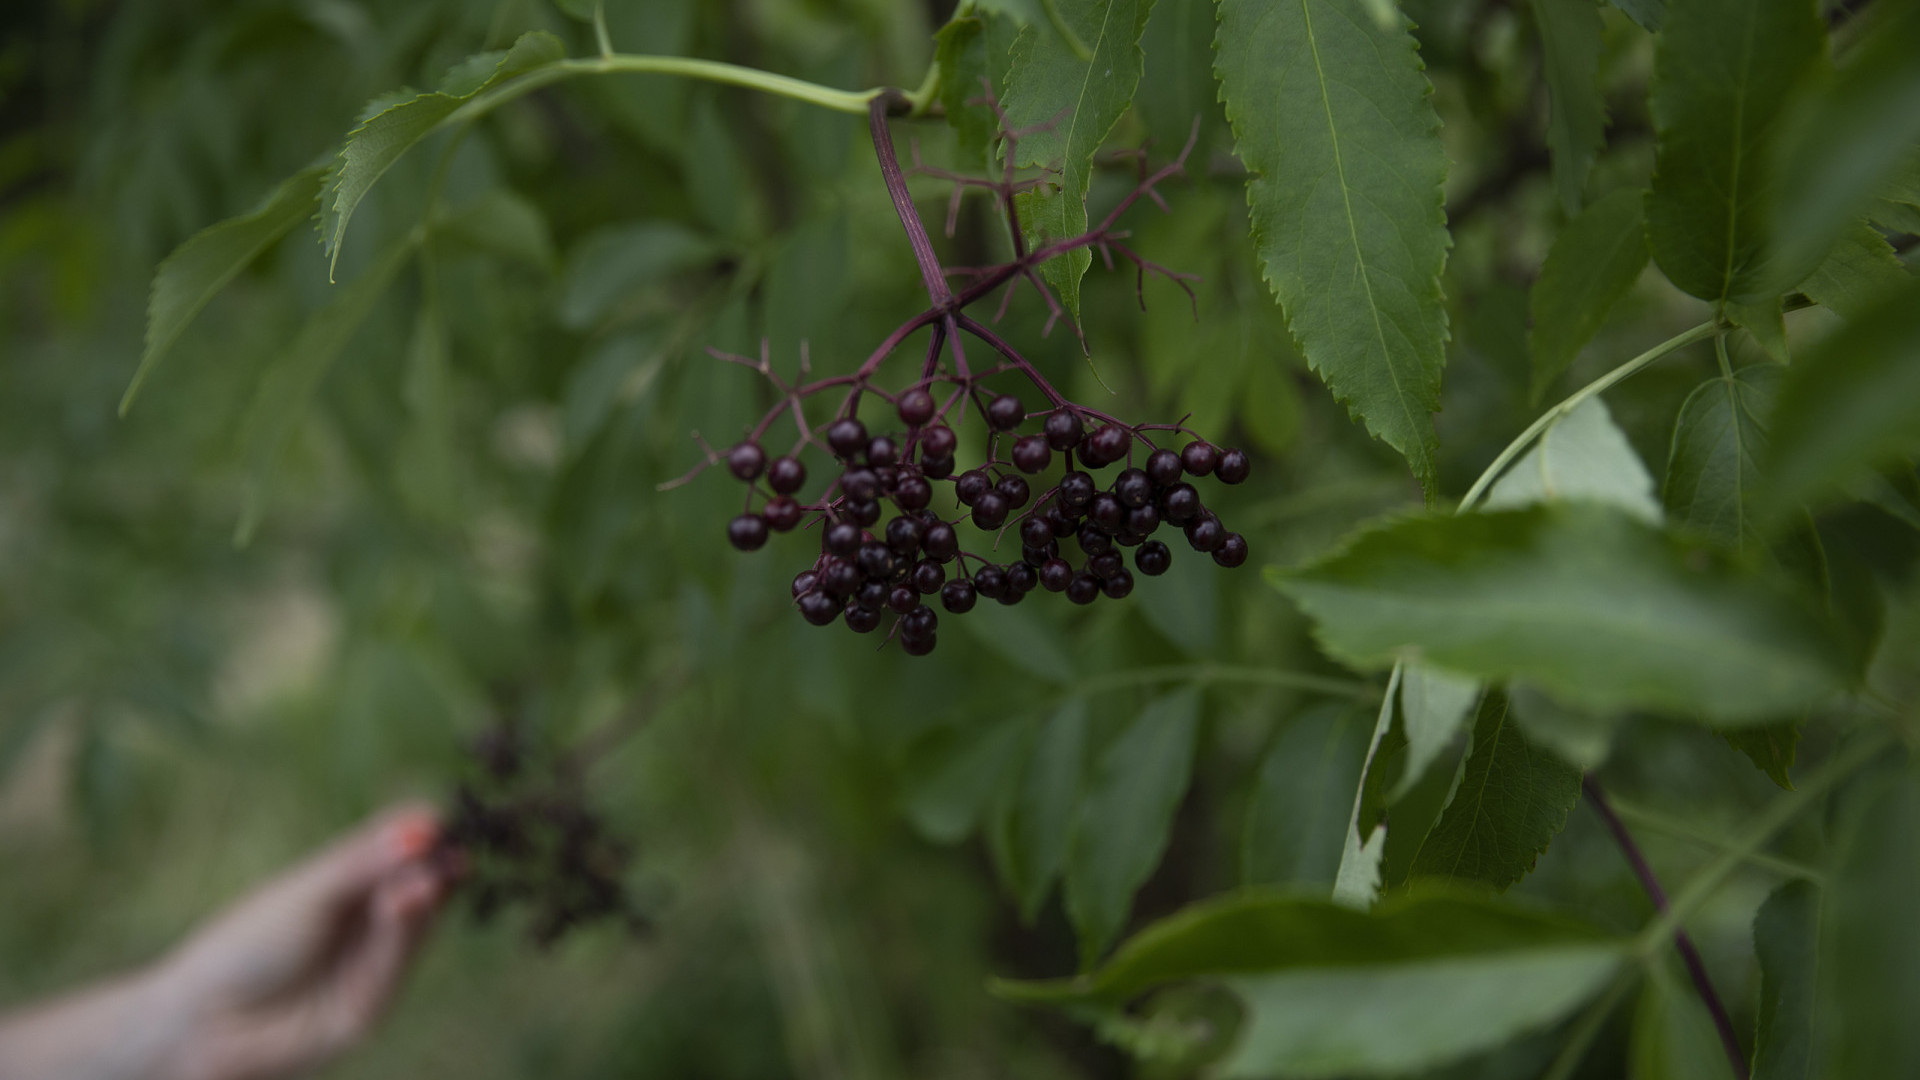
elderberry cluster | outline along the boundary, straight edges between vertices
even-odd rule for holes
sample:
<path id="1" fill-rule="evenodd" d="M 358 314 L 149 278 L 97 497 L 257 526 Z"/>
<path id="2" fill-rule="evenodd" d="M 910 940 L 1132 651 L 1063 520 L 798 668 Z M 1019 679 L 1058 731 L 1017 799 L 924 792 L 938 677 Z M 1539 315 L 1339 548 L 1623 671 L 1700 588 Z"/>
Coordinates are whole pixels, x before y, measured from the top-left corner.
<path id="1" fill-rule="evenodd" d="M 793 601 L 807 622 L 823 626 L 839 621 L 858 634 L 876 631 L 889 612 L 894 616 L 892 632 L 908 655 L 926 655 L 936 646 L 939 617 L 931 597 L 950 615 L 964 614 L 984 598 L 1012 606 L 1037 588 L 1064 594 L 1075 605 L 1128 596 L 1135 583 L 1122 549 L 1133 548 L 1132 568 L 1151 577 L 1167 572 L 1174 553 L 1156 534 L 1166 525 L 1182 528 L 1187 545 L 1225 568 L 1239 567 L 1249 557 L 1245 538 L 1225 527 L 1188 478 L 1215 477 L 1228 485 L 1245 481 L 1251 468 L 1247 454 L 1194 439 L 1177 451 L 1155 445 L 1146 430 L 1107 420 L 1089 430 L 1080 408 L 1065 404 L 1042 414 L 1041 432 L 1019 433 L 1031 417 L 1014 394 L 994 396 L 981 408 L 992 434 L 987 462 L 956 474 L 957 435 L 937 413 L 934 396 L 918 385 L 894 401 L 903 434 L 873 434 L 853 415 L 832 420 L 822 433 L 840 471 L 819 502 L 805 507 L 796 499 L 808 476 L 797 456 L 769 460 L 757 443 L 744 441 L 727 452 L 726 462 L 737 479 L 769 488 L 759 509 L 742 513 L 728 524 L 729 541 L 743 552 L 761 548 L 772 532 L 790 531 L 812 512 L 820 528 L 820 554 L 792 582 Z M 983 551 L 994 552 L 1008 530 L 1017 533 L 1022 555 L 1005 563 L 963 548 L 961 530 L 970 525 L 984 535 Z M 950 484 L 957 511 L 950 517 L 933 505 L 936 483 Z M 1053 468 L 1057 454 L 1061 468 L 1057 479 L 1036 495 L 1034 485 Z M 1114 465 L 1124 465 L 1103 481 L 1097 476 Z"/>

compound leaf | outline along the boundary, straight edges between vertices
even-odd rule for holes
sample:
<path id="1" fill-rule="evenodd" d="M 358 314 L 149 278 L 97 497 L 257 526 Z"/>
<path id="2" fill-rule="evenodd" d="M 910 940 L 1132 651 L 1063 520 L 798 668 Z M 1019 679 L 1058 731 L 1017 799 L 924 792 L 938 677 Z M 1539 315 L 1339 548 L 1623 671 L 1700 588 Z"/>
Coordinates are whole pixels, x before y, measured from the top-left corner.
<path id="1" fill-rule="evenodd" d="M 1252 0 L 1221 0 L 1216 67 L 1238 154 L 1250 173 L 1247 191 L 1258 258 L 1311 367 L 1370 432 L 1402 453 L 1431 496 L 1434 487 L 1436 439 L 1431 417 L 1437 409 L 1449 329 L 1439 281 L 1450 243 L 1441 196 L 1447 163 L 1422 63 L 1404 15 L 1383 28 L 1358 0 L 1313 0 L 1276 4 Z"/>
<path id="2" fill-rule="evenodd" d="M 1630 289 L 1648 261 L 1642 192 L 1622 189 L 1595 201 L 1562 229 L 1549 250 L 1530 295 L 1532 326 L 1529 343 L 1533 364 L 1532 392 L 1536 400 L 1568 367 L 1601 326 L 1611 309 Z"/>

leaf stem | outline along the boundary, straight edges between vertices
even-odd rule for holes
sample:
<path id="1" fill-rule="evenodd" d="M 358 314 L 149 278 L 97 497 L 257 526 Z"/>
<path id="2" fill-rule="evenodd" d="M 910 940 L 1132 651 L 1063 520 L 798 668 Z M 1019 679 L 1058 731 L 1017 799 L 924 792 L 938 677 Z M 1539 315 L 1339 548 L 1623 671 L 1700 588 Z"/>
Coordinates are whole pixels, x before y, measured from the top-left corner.
<path id="1" fill-rule="evenodd" d="M 1654 811 L 1621 801 L 1616 797 L 1609 798 L 1612 808 L 1621 820 L 1631 826 L 1649 830 L 1711 849 L 1716 852 L 1728 850 L 1731 846 L 1729 841 Z M 1789 878 L 1803 878 L 1819 883 L 1824 882 L 1826 874 L 1813 866 L 1760 851 L 1744 852 L 1743 859 L 1752 866 Z"/>
<path id="2" fill-rule="evenodd" d="M 470 121 L 511 100 L 542 87 L 579 75 L 620 74 L 663 74 L 743 87 L 852 115 L 866 115 L 869 101 L 888 92 L 885 87 L 856 91 L 839 90 L 779 74 L 724 62 L 686 57 L 614 53 L 599 57 L 561 60 L 526 72 L 464 102 L 441 125 Z"/>
<path id="3" fill-rule="evenodd" d="M 1712 983 L 1699 952 L 1683 927 L 1676 923 L 1672 931 L 1672 938 L 1698 994 L 1707 1008 L 1737 1080 L 1748 1080 L 1750 1073 L 1748 1063 L 1725 1005 Z M 1588 801 L 1616 842 L 1657 911 L 1665 916 L 1669 909 L 1667 898 L 1651 866 L 1622 821 L 1614 812 L 1598 782 L 1591 774 L 1583 775 L 1582 786 Z"/>
<path id="4" fill-rule="evenodd" d="M 616 55 L 612 45 L 605 17 L 605 0 L 596 0 L 593 16 L 593 28 L 600 55 L 603 59 L 612 57 Z"/>

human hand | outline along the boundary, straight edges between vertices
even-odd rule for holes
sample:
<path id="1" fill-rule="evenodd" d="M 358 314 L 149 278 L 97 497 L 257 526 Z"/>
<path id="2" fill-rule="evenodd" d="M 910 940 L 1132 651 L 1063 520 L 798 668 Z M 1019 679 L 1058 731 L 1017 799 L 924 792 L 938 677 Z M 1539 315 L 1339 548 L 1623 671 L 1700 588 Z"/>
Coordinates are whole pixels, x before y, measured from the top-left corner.
<path id="1" fill-rule="evenodd" d="M 41 1076 L 106 1080 L 137 1076 L 175 1080 L 265 1080 L 306 1070 L 336 1055 L 365 1036 L 391 998 L 446 891 L 450 871 L 434 852 L 440 826 L 432 810 L 411 804 L 391 809 L 316 855 L 262 885 L 204 925 L 188 941 L 146 973 L 0 1022 L 0 1073 L 25 1080 Z"/>

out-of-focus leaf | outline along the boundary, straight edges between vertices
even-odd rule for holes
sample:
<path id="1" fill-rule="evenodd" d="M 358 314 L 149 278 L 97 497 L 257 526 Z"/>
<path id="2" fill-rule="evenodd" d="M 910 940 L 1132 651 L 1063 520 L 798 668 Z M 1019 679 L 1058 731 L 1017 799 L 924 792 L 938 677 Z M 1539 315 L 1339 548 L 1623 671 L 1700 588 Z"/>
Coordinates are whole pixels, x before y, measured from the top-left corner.
<path id="1" fill-rule="evenodd" d="M 1024 28 L 1014 44 L 1005 101 L 1009 125 L 1016 129 L 1052 124 L 1019 140 L 1015 165 L 1058 167 L 1057 187 L 1018 195 L 1023 226 L 1030 247 L 1078 235 L 1087 229 L 1086 197 L 1092 177 L 1092 156 L 1130 105 L 1145 63 L 1139 40 L 1152 6 L 1152 0 L 1052 0 L 1052 11 L 1089 51 L 1083 58 L 1060 33 L 1046 33 L 1038 25 Z M 1070 316 L 1079 319 L 1080 281 L 1091 262 L 1091 253 L 1082 248 L 1045 263 L 1042 275 L 1055 287 Z"/>
<path id="2" fill-rule="evenodd" d="M 1079 937 L 1083 965 L 1092 965 L 1124 927 L 1134 894 L 1158 863 L 1168 841 L 1174 815 L 1187 787 L 1199 720 L 1200 692 L 1188 687 L 1152 701 L 1098 757 L 1079 808 L 1066 860 L 1065 895 L 1067 912 Z"/>
<path id="3" fill-rule="evenodd" d="M 468 249 L 524 263 L 542 270 L 551 270 L 556 262 L 554 245 L 544 214 L 531 201 L 508 189 L 496 188 L 446 214 L 435 224 L 434 237 Z"/>
<path id="4" fill-rule="evenodd" d="M 1528 340 L 1533 364 L 1532 395 L 1537 399 L 1562 374 L 1603 323 L 1610 310 L 1635 282 L 1648 260 L 1642 194 L 1636 190 L 1619 190 L 1596 201 L 1564 226 L 1550 248 L 1530 295 L 1532 326 Z"/>
<path id="5" fill-rule="evenodd" d="M 1507 688 L 1509 718 L 1531 744 L 1546 749 L 1577 769 L 1587 771 L 1597 768 L 1608 758 L 1621 719 L 1614 715 L 1566 708 L 1546 694 L 1524 683 L 1512 683 Z M 1748 729 L 1741 729 L 1728 736 L 1744 735 Z"/>
<path id="6" fill-rule="evenodd" d="M 985 725 L 976 725 L 937 732 L 915 750 L 905 778 L 904 808 L 910 821 L 924 835 L 937 842 L 952 844 L 972 832 L 1006 771 L 1013 765 L 1026 727 L 1026 720 L 1008 719 Z"/>
<path id="7" fill-rule="evenodd" d="M 140 388 L 186 328 L 212 298 L 269 247 L 299 223 L 311 217 L 326 168 L 316 164 L 283 181 L 255 210 L 208 227 L 181 244 L 161 263 L 155 273 L 148 304 L 145 348 L 137 369 L 120 402 L 120 413 L 125 416 Z"/>
<path id="8" fill-rule="evenodd" d="M 1243 829 L 1240 864 L 1242 883 L 1331 886 L 1337 875 L 1347 818 L 1367 751 L 1368 735 L 1364 717 L 1349 707 L 1322 703 L 1303 712 L 1289 722 L 1264 757 L 1255 781 Z"/>
<path id="9" fill-rule="evenodd" d="M 1177 554 L 1168 570 L 1160 576 L 1137 575 L 1134 595 L 1148 621 L 1173 644 L 1195 656 L 1207 656 L 1214 649 L 1218 632 L 1218 568 L 1205 558 Z"/>
<path id="10" fill-rule="evenodd" d="M 1613 506 L 1644 522 L 1656 525 L 1663 519 L 1650 476 L 1598 397 L 1590 398 L 1544 430 L 1532 448 L 1510 467 L 1489 490 L 1481 507 L 1496 510 L 1569 499 L 1589 500 Z"/>
<path id="11" fill-rule="evenodd" d="M 1870 311 L 1798 358 L 1781 384 L 1766 471 L 1766 505 L 1776 517 L 1844 485 L 1873 466 L 1920 447 L 1920 281 L 1914 281 L 1882 301 Z"/>
<path id="12" fill-rule="evenodd" d="M 1053 629 L 1028 609 L 995 605 L 977 609 L 957 622 L 975 636 L 980 643 L 1021 669 L 1050 682 L 1067 683 L 1076 678 L 1076 666 L 1063 648 Z"/>
<path id="13" fill-rule="evenodd" d="M 1019 33 L 1019 23 L 1003 14 L 987 10 L 987 5 L 979 5 L 973 14 L 949 21 L 936 36 L 936 59 L 941 65 L 940 99 L 949 125 L 954 128 L 963 158 L 971 169 L 990 165 L 986 154 L 998 128 L 998 120 L 984 98 L 989 86 L 1004 101 L 1012 45 Z"/>
<path id="14" fill-rule="evenodd" d="M 563 325 L 576 330 L 589 329 L 616 311 L 620 303 L 641 289 L 712 259 L 717 251 L 711 240 L 677 222 L 662 220 L 603 227 L 585 237 L 569 252 L 560 287 L 559 318 Z"/>
<path id="15" fill-rule="evenodd" d="M 1800 739 L 1800 724 L 1793 722 L 1779 722 L 1767 725 L 1723 732 L 1723 737 L 1728 744 L 1745 755 L 1782 789 L 1792 790 L 1790 771 L 1795 759 L 1797 746 Z"/>
<path id="16" fill-rule="evenodd" d="M 1434 492 L 1436 439 L 1431 417 L 1437 409 L 1448 328 L 1439 282 L 1450 241 L 1441 198 L 1447 163 L 1421 60 L 1403 15 L 1392 28 L 1381 28 L 1355 0 L 1314 0 L 1277 6 L 1248 0 L 1222 0 L 1215 64 L 1238 154 L 1250 173 L 1247 195 L 1263 274 L 1279 299 L 1310 366 L 1370 432 L 1404 454 L 1429 495 Z"/>
<path id="17" fill-rule="evenodd" d="M 322 210 L 322 232 L 325 249 L 333 265 L 337 265 L 339 250 L 355 209 L 373 187 L 401 156 L 451 119 L 464 103 L 483 91 L 563 59 L 565 50 L 559 39 L 543 30 L 525 33 L 507 50 L 470 57 L 448 73 L 440 90 L 412 97 L 376 111 L 350 133 L 328 180 Z"/>
<path id="18" fill-rule="evenodd" d="M 1397 800 L 1408 792 L 1459 733 L 1481 695 L 1480 681 L 1422 663 L 1406 663 L 1403 669 L 1400 694 L 1402 720 L 1407 742 L 1404 769 L 1394 786 L 1390 800 Z"/>
<path id="19" fill-rule="evenodd" d="M 555 5 L 572 18 L 582 21 L 591 21 L 594 17 L 595 11 L 605 0 L 554 0 Z"/>
<path id="20" fill-rule="evenodd" d="M 1247 1017 L 1236 1044 L 1218 1070 L 1223 1077 L 1396 1075 L 1436 1066 L 1550 1023 L 1574 1009 L 1608 982 L 1623 962 L 1621 948 L 1580 925 L 1488 898 L 1419 892 L 1392 897 L 1371 912 L 1359 912 L 1328 901 L 1252 890 L 1192 906 L 1139 932 L 1097 972 L 1064 981 L 995 984 L 1002 997 L 1036 1003 L 1114 1006 L 1160 985 L 1196 979 L 1218 979 L 1243 1000 Z"/>
<path id="21" fill-rule="evenodd" d="M 1820 890 L 1808 880 L 1791 880 L 1777 887 L 1755 914 L 1752 930 L 1755 954 L 1760 971 L 1760 997 L 1752 1063 L 1754 1080 L 1809 1080 L 1815 1053 L 1814 1016 L 1817 984 Z"/>
<path id="22" fill-rule="evenodd" d="M 1010 884 L 1019 901 L 1023 919 L 1030 923 L 1038 913 L 1061 870 L 1074 827 L 1074 813 L 1081 795 L 1088 726 L 1088 707 L 1084 698 L 1074 698 L 1065 703 L 1040 727 L 1014 790 L 1007 835 Z"/>
<path id="23" fill-rule="evenodd" d="M 1597 76 L 1603 32 L 1598 0 L 1532 0 L 1532 8 L 1541 38 L 1544 76 L 1550 96 L 1548 138 L 1554 183 L 1564 210 L 1570 215 L 1579 212 L 1587 177 L 1603 139 L 1607 116 Z"/>
<path id="24" fill-rule="evenodd" d="M 1647 200 L 1647 225 L 1653 256 L 1669 280 L 1684 291 L 1708 301 L 1755 301 L 1790 286 L 1769 263 L 1770 136 L 1795 84 L 1824 60 L 1825 29 L 1810 0 L 1752 3 L 1747 0 L 1693 0 L 1673 7 L 1655 40 L 1655 73 L 1649 96 L 1658 139 L 1654 176 Z"/>
<path id="25" fill-rule="evenodd" d="M 1630 1050 L 1632 1080 L 1731 1080 L 1731 1069 L 1710 1019 L 1694 990 L 1674 977 L 1663 960 L 1653 964 L 1633 1020 Z"/>
<path id="26" fill-rule="evenodd" d="M 1708 379 L 1688 395 L 1676 420 L 1662 498 L 1674 526 L 1691 530 L 1732 551 L 1759 544 L 1759 524 L 1755 514 L 1761 482 L 1759 464 L 1767 451 L 1768 428 L 1783 368 L 1763 363 L 1738 370 L 1730 377 Z"/>
<path id="27" fill-rule="evenodd" d="M 1636 23 L 1650 33 L 1658 32 L 1665 19 L 1667 0 L 1611 0 L 1613 5 L 1627 15 Z"/>
<path id="28" fill-rule="evenodd" d="M 1866 780 L 1873 788 L 1862 800 L 1833 874 L 1821 921 L 1823 999 L 1817 1015 L 1829 1027 L 1834 1077 L 1853 1078 L 1909 1076 L 1920 1070 L 1920 1027 L 1911 1023 L 1911 1004 L 1920 998 L 1920 922 L 1912 918 L 1914 898 L 1920 891 L 1920 778 L 1910 761 L 1900 769 Z"/>
<path id="29" fill-rule="evenodd" d="M 1486 883 L 1496 889 L 1506 888 L 1532 870 L 1540 853 L 1563 828 L 1580 791 L 1580 770 L 1530 745 L 1510 717 L 1506 695 L 1491 691 L 1482 699 L 1464 772 L 1451 800 L 1416 855 L 1410 873 Z"/>
<path id="30" fill-rule="evenodd" d="M 1729 321 L 1745 330 L 1770 358 L 1779 363 L 1786 363 L 1790 359 L 1785 329 L 1782 296 L 1772 295 L 1750 303 L 1728 302 L 1723 309 Z"/>
<path id="31" fill-rule="evenodd" d="M 690 110 L 686 139 L 686 183 L 688 195 L 700 222 L 715 234 L 725 237 L 738 236 L 743 224 L 742 204 L 747 190 L 747 168 L 738 145 L 731 134 L 729 121 L 723 117 L 712 93 L 697 95 Z"/>
<path id="32" fill-rule="evenodd" d="M 1573 501 L 1516 511 L 1405 518 L 1368 530 L 1328 557 L 1290 572 L 1270 571 L 1272 581 L 1318 622 L 1317 639 L 1330 654 L 1357 668 L 1383 668 L 1414 649 L 1431 662 L 1486 679 L 1524 678 L 1533 681 L 1567 704 L 1607 711 L 1638 707 L 1699 716 L 1727 725 L 1764 721 L 1820 701 L 1847 686 L 1853 665 L 1812 607 L 1769 581 L 1716 563 L 1614 508 Z"/>
<path id="33" fill-rule="evenodd" d="M 1912 277 L 1883 236 L 1865 221 L 1856 221 L 1841 234 L 1824 260 L 1800 285 L 1801 291 L 1820 304 L 1849 319 L 1858 318 L 1911 281 Z"/>

